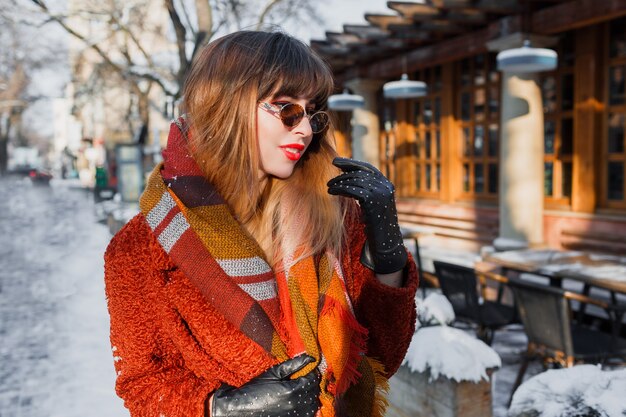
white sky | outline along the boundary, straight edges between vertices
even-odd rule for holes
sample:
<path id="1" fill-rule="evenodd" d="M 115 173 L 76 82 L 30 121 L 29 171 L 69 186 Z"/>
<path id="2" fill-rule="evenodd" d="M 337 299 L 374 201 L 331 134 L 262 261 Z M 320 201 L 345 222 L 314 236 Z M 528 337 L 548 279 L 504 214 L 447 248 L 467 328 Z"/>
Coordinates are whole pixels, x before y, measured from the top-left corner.
<path id="1" fill-rule="evenodd" d="M 326 0 L 319 3 L 322 9 L 320 12 L 326 23 L 325 28 L 319 27 L 312 28 L 310 37 L 313 39 L 323 39 L 325 31 L 333 31 L 338 32 L 343 31 L 343 24 L 366 24 L 364 17 L 364 13 L 370 13 L 393 14 L 393 10 L 389 9 L 386 4 L 387 0 Z"/>
<path id="2" fill-rule="evenodd" d="M 306 42 L 312 39 L 320 40 L 324 39 L 326 31 L 342 32 L 344 24 L 366 24 L 364 13 L 372 13 L 393 14 L 394 12 L 386 6 L 387 0 L 318 0 L 320 17 L 325 21 L 323 25 L 306 25 L 301 23 L 293 27 L 286 25 L 283 29 Z M 63 86 L 69 79 L 69 73 L 63 69 L 53 68 L 39 71 L 38 75 L 33 81 L 31 91 L 36 95 L 52 97 L 58 97 L 64 95 Z M 51 119 L 45 115 L 51 111 L 51 102 L 47 100 L 40 100 L 29 108 L 25 115 L 28 124 L 34 129 L 45 135 L 52 134 Z M 53 25 L 46 25 L 45 30 L 46 36 L 66 36 L 61 29 Z M 55 0 L 52 3 L 65 1 L 63 0 Z"/>

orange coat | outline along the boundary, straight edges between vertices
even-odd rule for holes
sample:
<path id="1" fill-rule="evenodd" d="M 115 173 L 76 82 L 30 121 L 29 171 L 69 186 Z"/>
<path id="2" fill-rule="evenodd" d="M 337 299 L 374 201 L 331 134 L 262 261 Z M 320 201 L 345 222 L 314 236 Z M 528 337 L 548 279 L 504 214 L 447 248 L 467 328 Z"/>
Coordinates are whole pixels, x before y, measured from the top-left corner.
<path id="1" fill-rule="evenodd" d="M 133 417 L 203 417 L 206 396 L 224 382 L 238 387 L 272 365 L 264 351 L 220 315 L 176 266 L 157 241 L 142 214 L 138 214 L 111 241 L 105 255 L 105 284 L 111 323 L 111 341 L 115 368 L 117 373 L 116 390 Z M 349 228 L 349 247 L 345 249 L 342 264 L 349 293 L 354 305 L 357 320 L 369 330 L 367 355 L 382 361 L 389 377 L 401 364 L 414 331 L 415 311 L 414 298 L 418 280 L 414 262 L 410 261 L 406 271 L 404 288 L 389 287 L 379 283 L 372 272 L 359 263 L 360 251 L 365 240 L 362 224 Z"/>

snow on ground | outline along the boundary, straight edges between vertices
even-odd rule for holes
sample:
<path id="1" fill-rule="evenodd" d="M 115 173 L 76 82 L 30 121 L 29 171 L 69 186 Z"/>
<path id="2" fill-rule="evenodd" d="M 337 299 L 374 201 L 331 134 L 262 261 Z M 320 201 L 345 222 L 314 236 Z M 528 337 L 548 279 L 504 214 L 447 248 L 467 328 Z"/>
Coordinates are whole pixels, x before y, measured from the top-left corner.
<path id="1" fill-rule="evenodd" d="M 498 368 L 502 365 L 500 358 L 496 352 L 482 341 L 462 330 L 448 326 L 455 318 L 453 308 L 447 298 L 441 294 L 433 292 L 423 300 L 418 298 L 416 302 L 418 317 L 417 329 L 413 337 L 403 362 L 413 372 L 429 372 L 431 380 L 436 380 L 440 375 L 458 381 L 467 381 L 478 382 L 482 379 L 488 380 L 487 369 Z"/>
<path id="2" fill-rule="evenodd" d="M 464 381 L 478 382 L 482 379 L 488 380 L 487 369 L 501 367 L 501 360 L 497 353 L 485 343 L 461 330 L 456 328 L 445 326 L 432 326 L 420 328 L 414 335 L 403 363 L 414 372 L 422 372 L 429 371 L 432 380 L 437 379 L 440 375 L 459 382 Z"/>
<path id="3" fill-rule="evenodd" d="M 121 417 L 129 415 L 114 391 L 115 374 L 108 336 L 108 317 L 104 293 L 102 256 L 110 237 L 107 227 L 94 221 L 92 194 L 63 182 L 54 180 L 51 187 L 33 186 L 28 179 L 10 177 L 0 180 L 0 309 L 0 417 L 68 417 L 94 415 L 101 417 Z"/>
<path id="4" fill-rule="evenodd" d="M 616 417 L 626 415 L 626 403 L 623 398 L 626 393 L 626 369 L 614 371 L 602 371 L 599 367 L 592 365 L 581 365 L 566 369 L 549 370 L 534 377 L 522 384 L 515 393 L 508 416 L 529 415 L 537 415 L 543 417 L 581 416 L 585 415 L 603 417 Z"/>

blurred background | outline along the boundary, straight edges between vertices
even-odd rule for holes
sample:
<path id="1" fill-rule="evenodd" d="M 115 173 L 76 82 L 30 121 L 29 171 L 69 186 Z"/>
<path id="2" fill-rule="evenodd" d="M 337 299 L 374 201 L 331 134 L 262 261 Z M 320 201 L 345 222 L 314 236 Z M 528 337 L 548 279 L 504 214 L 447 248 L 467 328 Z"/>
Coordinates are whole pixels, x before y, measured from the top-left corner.
<path id="1" fill-rule="evenodd" d="M 0 0 L 0 417 L 81 416 L 117 417 L 129 415 L 114 391 L 113 357 L 108 338 L 108 316 L 104 294 L 102 255 L 112 234 L 138 210 L 136 203 L 143 186 L 143 178 L 159 162 L 171 119 L 177 114 L 184 74 L 200 45 L 232 31 L 277 26 L 308 43 L 311 38 L 322 37 L 327 30 L 338 30 L 344 22 L 362 22 L 365 11 L 385 10 L 385 1 L 361 0 L 204 0 Z"/>

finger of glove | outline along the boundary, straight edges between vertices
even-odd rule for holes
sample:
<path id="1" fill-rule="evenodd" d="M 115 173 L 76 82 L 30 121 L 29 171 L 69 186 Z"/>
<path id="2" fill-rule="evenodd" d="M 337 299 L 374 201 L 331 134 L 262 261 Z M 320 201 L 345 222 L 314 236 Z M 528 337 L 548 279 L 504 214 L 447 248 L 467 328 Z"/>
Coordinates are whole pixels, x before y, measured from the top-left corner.
<path id="1" fill-rule="evenodd" d="M 319 397 L 321 391 L 320 386 L 321 376 L 320 372 L 316 369 L 303 376 L 284 383 L 285 384 L 289 384 L 289 388 L 292 392 L 293 397 L 302 404 L 308 404 L 316 402 Z"/>
<path id="2" fill-rule="evenodd" d="M 378 174 L 383 175 L 380 171 L 372 165 L 366 162 L 362 161 L 355 160 L 347 158 L 335 157 L 332 163 L 343 171 L 348 172 L 359 170 L 365 171 L 374 174 Z"/>
<path id="3" fill-rule="evenodd" d="M 273 379 L 280 380 L 287 379 L 291 375 L 297 372 L 304 367 L 315 360 L 313 357 L 303 354 L 273 366 L 255 379 L 264 379 L 262 380 Z"/>
<path id="4" fill-rule="evenodd" d="M 342 184 L 328 188 L 328 193 L 332 195 L 339 195 L 356 199 L 361 203 L 363 203 L 367 200 L 369 195 L 369 191 L 360 187 L 352 186 L 345 186 Z"/>
<path id="5" fill-rule="evenodd" d="M 326 184 L 329 186 L 343 183 L 347 181 L 355 181 L 363 185 L 367 185 L 379 182 L 375 177 L 363 171 L 355 171 L 341 174 L 329 180 Z"/>

